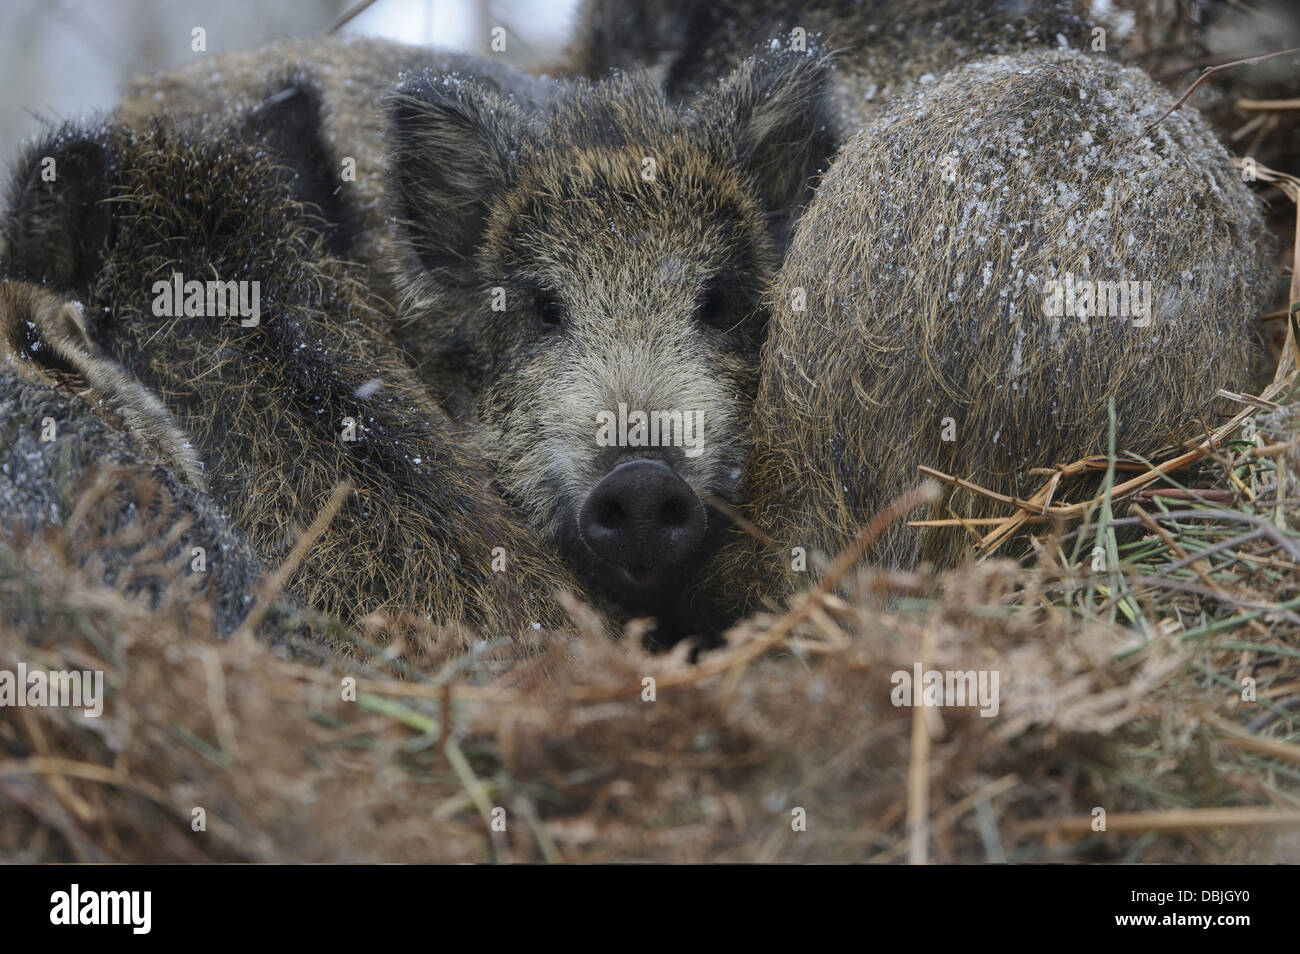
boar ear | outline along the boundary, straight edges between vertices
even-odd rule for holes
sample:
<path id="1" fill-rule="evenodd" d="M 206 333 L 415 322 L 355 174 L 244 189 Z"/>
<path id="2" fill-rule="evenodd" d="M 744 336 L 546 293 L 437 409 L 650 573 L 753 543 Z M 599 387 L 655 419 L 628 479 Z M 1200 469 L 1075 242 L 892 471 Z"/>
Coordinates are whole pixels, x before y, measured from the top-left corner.
<path id="1" fill-rule="evenodd" d="M 102 263 L 112 231 L 112 215 L 108 201 L 115 174 L 115 162 L 106 127 L 86 129 L 67 126 L 29 149 L 17 164 L 11 177 L 0 239 L 0 273 L 45 285 L 80 296 L 85 295 Z"/>
<path id="2" fill-rule="evenodd" d="M 262 101 L 248 111 L 244 120 L 247 133 L 267 146 L 276 156 L 278 169 L 296 199 L 317 208 L 322 219 L 317 230 L 324 234 L 327 250 L 336 255 L 345 255 L 357 238 L 355 217 L 341 179 L 342 169 L 327 147 L 324 136 L 324 120 L 321 93 L 314 83 L 302 77 L 288 77 L 274 85 Z"/>
<path id="3" fill-rule="evenodd" d="M 391 175 L 395 181 L 396 212 L 405 241 L 424 268 L 453 283 L 471 283 L 472 259 L 480 240 L 492 200 L 510 181 L 513 160 L 526 134 L 527 119 L 515 101 L 475 79 L 462 76 L 426 73 L 406 80 L 388 100 Z"/>
<path id="4" fill-rule="evenodd" d="M 782 246 L 799 207 L 810 197 L 813 178 L 825 169 L 839 141 L 831 101 L 831 65 L 824 50 L 811 42 L 806 50 L 777 49 L 751 56 L 715 86 L 701 93 L 692 108 L 693 120 L 702 133 L 747 174 Z"/>

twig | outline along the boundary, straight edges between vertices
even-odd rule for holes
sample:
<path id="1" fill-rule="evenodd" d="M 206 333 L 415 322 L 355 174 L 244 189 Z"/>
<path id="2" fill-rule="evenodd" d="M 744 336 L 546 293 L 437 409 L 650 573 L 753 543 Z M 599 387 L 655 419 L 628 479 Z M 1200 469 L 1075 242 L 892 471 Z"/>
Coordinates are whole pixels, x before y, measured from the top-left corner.
<path id="1" fill-rule="evenodd" d="M 912 712 L 911 731 L 911 749 L 908 776 L 908 791 L 906 825 L 909 864 L 924 865 L 927 861 L 929 810 L 929 776 L 930 736 L 927 722 L 929 711 L 925 705 L 915 705 Z M 922 671 L 928 671 L 933 651 L 934 636 L 932 626 L 927 626 L 923 634 L 921 656 Z"/>
<path id="2" fill-rule="evenodd" d="M 1267 100 L 1239 99 L 1236 103 L 1237 108 L 1245 110 L 1274 111 L 1282 111 L 1296 109 L 1300 109 L 1300 98 L 1291 98 L 1293 99 Z"/>
<path id="3" fill-rule="evenodd" d="M 379 0 L 363 0 L 345 12 L 328 30 L 328 34 L 333 34 L 338 32 L 341 28 L 354 19 L 377 2 Z"/>
<path id="4" fill-rule="evenodd" d="M 1283 810 L 1254 807 L 1176 809 L 1163 812 L 1143 812 L 1107 814 L 1105 833 L 1150 832 L 1163 832 L 1220 828 L 1287 827 L 1300 827 L 1300 810 Z M 1016 833 L 1024 835 L 1053 833 L 1068 836 L 1093 834 L 1093 816 L 1031 820 L 1016 825 Z"/>
<path id="5" fill-rule="evenodd" d="M 1232 503 L 1235 498 L 1233 491 L 1223 489 L 1197 488 L 1186 490 L 1175 488 L 1156 488 L 1148 490 L 1140 490 L 1133 495 L 1134 501 L 1147 501 L 1157 498 L 1184 501 L 1195 501 L 1211 503 Z"/>
<path id="6" fill-rule="evenodd" d="M 1181 96 L 1176 100 L 1172 106 L 1145 129 L 1142 135 L 1149 133 L 1153 128 L 1179 108 L 1202 83 L 1215 73 L 1241 65 L 1251 65 L 1284 55 L 1300 53 L 1300 48 L 1294 48 L 1286 50 L 1279 51 L 1238 60 L 1216 66 L 1206 68 Z"/>
<path id="7" fill-rule="evenodd" d="M 253 633 L 269 611 L 275 597 L 296 571 L 307 552 L 325 530 L 342 507 L 344 501 L 353 488 L 351 481 L 345 480 L 336 487 L 330 499 L 317 515 L 310 526 L 299 538 L 292 551 L 279 567 L 263 581 L 258 590 L 256 603 L 236 632 L 231 636 L 231 643 L 251 639 Z"/>

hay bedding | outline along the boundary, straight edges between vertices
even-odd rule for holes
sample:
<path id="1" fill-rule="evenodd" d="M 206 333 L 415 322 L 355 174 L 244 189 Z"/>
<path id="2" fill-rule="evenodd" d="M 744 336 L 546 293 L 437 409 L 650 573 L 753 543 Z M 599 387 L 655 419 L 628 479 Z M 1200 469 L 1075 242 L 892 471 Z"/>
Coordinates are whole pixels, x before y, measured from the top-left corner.
<path id="1" fill-rule="evenodd" d="M 1300 696 L 1295 639 L 1296 577 L 1267 536 L 1205 558 L 1207 582 L 1185 583 L 1173 551 L 1139 540 L 1147 555 L 1127 562 L 1125 592 L 1153 635 L 1108 619 L 1118 594 L 1076 569 L 993 560 L 942 575 L 863 573 L 849 601 L 828 595 L 797 617 L 759 616 L 733 630 L 729 647 L 691 666 L 684 654 L 648 656 L 633 638 L 611 643 L 594 624 L 539 638 L 535 646 L 476 644 L 462 655 L 458 640 L 410 619 L 374 619 L 358 633 L 333 632 L 351 651 L 310 659 L 313 643 L 289 640 L 286 652 L 249 638 L 211 640 L 211 609 L 175 586 L 152 608 L 95 582 L 80 563 L 79 540 L 55 529 L 0 549 L 0 668 L 103 669 L 107 684 L 105 715 L 96 721 L 62 709 L 5 708 L 0 721 L 0 853 L 12 860 L 419 860 L 899 861 L 918 851 L 907 840 L 909 817 L 920 827 L 928 860 L 1234 860 L 1294 857 L 1297 846 L 1269 826 L 1298 822 L 1293 708 Z M 991 720 L 974 708 L 896 708 L 889 703 L 894 672 L 922 669 L 997 670 L 1002 704 Z M 1182 546 L 1208 550 L 1235 535 L 1241 526 L 1210 520 L 1185 533 Z M 1257 680 L 1257 703 L 1241 701 L 1244 676 Z M 1096 807 L 1108 813 L 1107 833 L 1089 830 Z M 195 808 L 206 811 L 207 831 L 190 831 Z M 488 824 L 498 806 L 506 811 L 504 833 Z M 791 830 L 796 809 L 806 812 L 807 831 Z M 645 701 L 645 678 L 656 681 L 655 702 Z M 1169 588 L 1142 583 L 1165 574 Z"/>
<path id="2" fill-rule="evenodd" d="M 902 505 L 864 529 L 854 550 L 831 571 L 839 581 L 739 623 L 724 648 L 691 662 L 688 647 L 655 657 L 630 638 L 610 642 L 591 610 L 571 600 L 572 628 L 488 645 L 407 617 L 372 617 L 354 631 L 260 592 L 273 645 L 241 631 L 225 642 L 214 637 L 228 612 L 182 582 L 180 547 L 141 547 L 177 527 L 173 483 L 111 461 L 67 493 L 64 525 L 34 531 L 7 526 L 0 543 L 0 668 L 103 670 L 105 714 L 95 721 L 61 708 L 0 707 L 0 857 L 13 861 L 1069 861 L 1300 861 L 1300 410 L 1294 402 L 1295 329 L 1290 327 L 1275 382 L 1259 400 L 1240 395 L 1242 413 L 1164 474 L 1111 468 L 1105 494 L 1052 518 L 1008 502 L 1007 526 L 1034 525 L 1035 555 L 1018 562 L 992 556 L 941 575 L 874 571 L 855 560 Z M 919 664 L 921 670 L 996 670 L 1001 691 L 998 711 L 892 705 L 891 690 Z M 105 585 L 96 554 L 137 547 L 131 578 Z M 127 524 L 102 518 L 108 493 L 142 501 Z M 1095 572 L 1089 556 L 1100 546 L 1112 559 Z M 981 526 L 990 550 L 1006 535 Z M 1278 185 L 1294 200 L 1294 183 L 1278 175 Z"/>

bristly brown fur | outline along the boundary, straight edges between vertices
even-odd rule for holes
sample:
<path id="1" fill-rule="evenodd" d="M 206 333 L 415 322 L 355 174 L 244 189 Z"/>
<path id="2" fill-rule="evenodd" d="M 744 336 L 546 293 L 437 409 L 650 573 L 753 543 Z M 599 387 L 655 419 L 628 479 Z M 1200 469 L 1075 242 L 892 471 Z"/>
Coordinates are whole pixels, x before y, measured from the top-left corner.
<path id="1" fill-rule="evenodd" d="M 766 318 L 763 300 L 796 216 L 839 139 L 829 115 L 827 58 L 815 43 L 805 52 L 778 50 L 747 61 L 686 104 L 670 104 L 644 74 L 613 75 L 602 80 L 546 83 L 472 58 L 443 58 L 412 74 L 389 99 L 386 117 L 375 115 L 381 86 L 428 54 L 398 45 L 330 40 L 283 49 L 291 85 L 304 92 L 295 116 L 319 97 L 321 131 L 333 159 L 361 148 L 367 167 L 386 174 L 339 190 L 363 199 L 353 257 L 369 264 L 370 287 L 399 295 L 391 334 L 445 410 L 473 429 L 507 496 L 551 547 L 562 551 L 611 610 L 688 618 L 699 615 L 678 605 L 695 566 L 686 566 L 655 598 L 624 606 L 576 533 L 576 515 L 584 497 L 613 464 L 613 454 L 595 443 L 597 411 L 629 408 L 706 413 L 705 453 L 696 459 L 667 448 L 663 454 L 695 490 L 735 501 L 749 437 L 748 419 Z M 274 47 L 260 61 L 257 53 L 224 56 L 212 66 L 253 138 L 295 170 L 297 189 L 318 179 L 300 147 L 255 114 L 275 99 Z M 154 112 L 200 124 L 214 96 L 197 67 L 176 75 L 141 79 L 120 112 L 135 122 Z M 563 334 L 540 330 L 535 310 L 543 297 L 554 299 L 568 312 Z M 375 159 L 376 129 L 385 124 L 386 155 Z M 493 310 L 493 288 L 504 292 L 504 310 Z M 380 208 L 392 213 L 399 227 L 389 232 Z"/>
<path id="2" fill-rule="evenodd" d="M 703 4 L 694 0 L 587 0 L 579 15 L 577 34 L 569 49 L 570 67 L 578 74 L 597 78 L 611 69 L 647 68 L 658 78 L 670 99 L 688 98 L 715 79 L 740 65 L 755 51 L 791 46 L 796 28 L 803 31 L 800 40 L 821 42 L 834 55 L 834 101 L 840 124 L 849 132 L 861 128 L 896 98 L 930 82 L 953 67 L 977 56 L 1057 47 L 1060 37 L 1077 49 L 1090 39 L 1087 18 L 1078 14 L 1078 0 L 758 0 L 722 0 Z"/>
<path id="3" fill-rule="evenodd" d="M 15 279 L 47 278 L 51 289 L 85 303 L 84 339 L 79 345 L 57 327 L 47 350 L 79 371 L 109 402 L 131 407 L 139 392 L 157 394 L 200 460 L 212 491 L 270 566 L 284 558 L 299 531 L 339 484 L 349 480 L 356 489 L 289 584 L 309 605 L 345 620 L 358 620 L 374 610 L 402 609 L 500 634 L 516 633 L 530 621 L 555 626 L 566 618 L 552 598 L 557 587 L 569 586 L 567 575 L 534 541 L 492 489 L 492 475 L 463 434 L 428 397 L 391 342 L 368 294 L 347 269 L 324 253 L 322 241 L 265 152 L 211 135 L 200 139 L 160 126 L 138 135 L 117 127 L 68 128 L 29 151 L 4 228 L 8 237 L 35 234 L 28 224 L 34 209 L 47 218 L 42 237 L 54 251 L 65 247 L 80 218 L 107 210 L 112 218 L 104 246 L 52 269 L 56 254 L 34 241 L 13 242 Z M 249 328 L 232 316 L 157 317 L 155 282 L 169 282 L 176 271 L 187 279 L 260 281 L 261 321 Z M 66 153 L 103 155 L 104 166 L 39 185 L 29 171 L 47 154 L 61 160 Z M 344 418 L 354 419 L 356 441 L 343 441 Z M 504 572 L 493 567 L 498 546 L 506 561 Z M 86 185 L 100 191 L 87 204 Z"/>
<path id="4" fill-rule="evenodd" d="M 617 74 L 596 83 L 569 83 L 543 107 L 527 107 L 472 79 L 431 74 L 406 81 L 390 106 L 399 221 L 397 273 L 405 287 L 400 312 L 414 325 L 413 347 L 455 354 L 440 364 L 454 369 L 506 495 L 616 610 L 656 616 L 669 626 L 701 627 L 708 610 L 682 604 L 682 595 L 711 541 L 652 596 L 627 596 L 579 537 L 577 514 L 587 494 L 619 460 L 647 454 L 665 459 L 696 493 L 737 500 L 767 315 L 764 300 L 794 215 L 809 194 L 809 183 L 833 148 L 834 132 L 826 113 L 827 68 L 822 54 L 779 51 L 744 64 L 686 105 L 674 106 L 642 74 Z M 687 457 L 680 448 L 606 448 L 597 445 L 597 412 L 615 412 L 621 403 L 632 409 L 704 414 L 703 453 Z M 543 307 L 562 310 L 563 322 L 549 329 L 538 317 Z M 715 513 L 710 541 L 726 526 Z"/>
<path id="5" fill-rule="evenodd" d="M 286 162 L 296 198 L 316 204 L 332 227 L 332 251 L 367 266 L 366 282 L 377 292 L 388 293 L 382 264 L 388 255 L 391 171 L 385 146 L 386 119 L 382 101 L 406 75 L 430 70 L 471 77 L 496 89 L 523 97 L 545 98 L 550 82 L 523 74 L 498 61 L 364 36 L 313 37 L 281 40 L 259 48 L 206 56 L 184 69 L 138 76 L 132 80 L 113 118 L 140 132 L 158 118 L 200 134 L 222 128 L 262 142 Z M 300 139 L 320 137 L 319 156 L 303 157 Z M 291 95 L 315 100 L 288 110 L 279 107 Z M 351 160 L 356 178 L 344 175 L 344 160 Z M 275 122 L 262 118 L 269 111 Z"/>
<path id="6" fill-rule="evenodd" d="M 11 545 L 53 533 L 62 533 L 67 544 L 65 555 L 93 577 L 156 606 L 166 593 L 205 601 L 215 634 L 228 635 L 246 615 L 261 565 L 246 537 L 203 489 L 194 449 L 159 400 L 85 339 L 79 307 L 48 289 L 28 282 L 4 280 L 0 282 L 0 515 L 0 536 Z M 272 638 L 283 631 L 278 616 L 264 629 Z"/>
<path id="7" fill-rule="evenodd" d="M 88 335 L 81 305 L 61 298 L 41 286 L 26 282 L 1 281 L 0 286 L 0 354 L 18 374 L 30 380 L 50 381 L 49 369 L 53 368 L 77 377 L 88 391 L 103 400 L 123 419 L 126 429 L 179 477 L 200 490 L 206 489 L 201 464 L 187 437 L 158 398 L 100 350 Z"/>
<path id="8" fill-rule="evenodd" d="M 1171 100 L 1142 73 L 1080 54 L 1061 52 L 985 59 L 954 71 L 930 88 L 901 102 L 845 146 L 803 217 L 774 292 L 774 319 L 756 417 L 757 445 L 749 481 L 759 524 L 785 545 L 836 552 L 881 505 L 915 482 L 922 463 L 1006 493 L 1027 496 L 1043 481 L 1025 473 L 1107 451 L 1109 401 L 1115 404 L 1117 450 L 1145 456 L 1200 434 L 1229 411 L 1217 390 L 1253 387 L 1261 358 L 1256 321 L 1268 294 L 1269 245 L 1256 202 L 1203 122 L 1192 112 L 1177 112 L 1148 133 L 1144 130 Z M 1123 316 L 1072 317 L 1048 315 L 1049 281 L 1150 281 L 1151 323 Z M 873 559 L 906 567 L 921 557 L 951 565 L 967 545 L 963 533 L 897 528 Z M 982 502 L 959 495 L 946 502 L 961 516 L 983 517 Z M 794 305 L 802 289 L 806 311 Z"/>

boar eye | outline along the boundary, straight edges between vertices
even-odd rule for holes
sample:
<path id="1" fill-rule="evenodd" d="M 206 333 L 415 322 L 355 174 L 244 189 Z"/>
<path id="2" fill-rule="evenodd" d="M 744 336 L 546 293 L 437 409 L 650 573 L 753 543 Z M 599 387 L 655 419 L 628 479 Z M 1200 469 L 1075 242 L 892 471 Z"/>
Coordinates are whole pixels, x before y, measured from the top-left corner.
<path id="1" fill-rule="evenodd" d="M 536 314 L 541 325 L 548 330 L 557 330 L 562 327 L 566 314 L 563 304 L 552 296 L 544 295 L 538 298 L 536 304 Z"/>
<path id="2" fill-rule="evenodd" d="M 732 324 L 728 300 L 723 288 L 718 284 L 713 284 L 706 291 L 698 306 L 696 315 L 698 320 L 710 326 L 724 330 L 729 329 Z"/>

